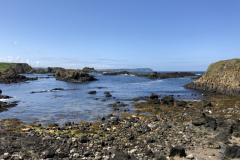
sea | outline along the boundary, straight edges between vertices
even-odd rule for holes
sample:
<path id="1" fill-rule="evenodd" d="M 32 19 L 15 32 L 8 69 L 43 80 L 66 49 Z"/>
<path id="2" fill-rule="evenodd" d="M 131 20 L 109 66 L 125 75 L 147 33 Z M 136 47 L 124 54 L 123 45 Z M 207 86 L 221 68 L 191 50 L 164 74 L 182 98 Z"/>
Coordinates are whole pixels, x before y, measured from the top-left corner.
<path id="1" fill-rule="evenodd" d="M 101 117 L 106 117 L 110 114 L 118 115 L 122 113 L 120 110 L 126 110 L 131 113 L 135 113 L 135 109 L 133 107 L 133 98 L 149 96 L 153 93 L 158 94 L 160 98 L 166 95 L 173 95 L 175 99 L 184 100 L 186 101 L 199 100 L 203 97 L 202 92 L 184 88 L 183 85 L 195 80 L 190 77 L 181 78 L 159 79 L 150 79 L 128 75 L 106 76 L 99 73 L 90 73 L 98 79 L 97 81 L 78 83 L 69 83 L 56 80 L 54 77 L 47 74 L 26 74 L 27 77 L 39 77 L 38 80 L 12 84 L 0 84 L 0 88 L 2 91 L 2 95 L 6 95 L 14 97 L 8 100 L 1 99 L 1 101 L 19 101 L 17 106 L 0 113 L 0 119 L 16 118 L 26 123 L 38 123 L 45 125 L 55 123 L 62 125 L 67 122 L 91 122 L 100 121 Z M 117 111 L 110 107 L 108 107 L 108 104 L 112 104 L 117 102 L 124 103 L 130 105 Z M 112 97 L 106 98 L 104 92 L 110 92 Z M 61 88 L 65 90 L 52 91 L 54 88 Z M 89 91 L 96 91 L 96 94 L 88 94 Z M 205 72 L 192 72 L 201 75 Z"/>

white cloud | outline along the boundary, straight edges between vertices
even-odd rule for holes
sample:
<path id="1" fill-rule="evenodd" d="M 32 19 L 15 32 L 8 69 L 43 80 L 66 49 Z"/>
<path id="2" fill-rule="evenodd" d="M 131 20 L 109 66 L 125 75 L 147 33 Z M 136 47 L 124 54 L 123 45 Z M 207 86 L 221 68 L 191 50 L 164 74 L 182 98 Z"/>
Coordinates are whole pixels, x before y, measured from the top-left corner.
<path id="1" fill-rule="evenodd" d="M 16 59 L 17 59 L 18 62 L 20 59 L 19 55 Z"/>
<path id="2" fill-rule="evenodd" d="M 14 45 L 17 45 L 19 43 L 16 41 L 14 41 Z"/>
<path id="3" fill-rule="evenodd" d="M 36 65 L 39 65 L 41 63 L 38 61 L 36 61 Z"/>
<path id="4" fill-rule="evenodd" d="M 36 52 L 40 54 L 45 54 L 45 52 L 41 51 L 38 49 L 36 49 Z"/>
<path id="5" fill-rule="evenodd" d="M 27 58 L 26 63 L 29 63 L 29 60 Z"/>

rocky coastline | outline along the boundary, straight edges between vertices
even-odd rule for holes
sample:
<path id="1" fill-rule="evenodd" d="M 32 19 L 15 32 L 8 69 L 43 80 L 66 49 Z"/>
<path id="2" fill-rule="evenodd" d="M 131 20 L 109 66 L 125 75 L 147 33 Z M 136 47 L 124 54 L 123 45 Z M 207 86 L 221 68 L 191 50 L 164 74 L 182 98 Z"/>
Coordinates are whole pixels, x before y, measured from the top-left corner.
<path id="1" fill-rule="evenodd" d="M 12 99 L 12 97 L 4 95 L 2 95 L 2 90 L 0 90 L 0 112 L 7 111 L 8 109 L 16 106 L 18 102 L 17 101 L 9 102 L 4 102 L 10 99 L 11 97 Z"/>
<path id="2" fill-rule="evenodd" d="M 33 78 L 29 78 L 23 75 L 18 74 L 11 72 L 12 73 L 7 72 L 9 73 L 1 73 L 0 71 L 0 83 L 8 84 L 15 83 L 25 82 L 31 80 L 35 80 L 39 79 L 37 77 Z"/>
<path id="3" fill-rule="evenodd" d="M 144 74 L 136 73 L 126 71 L 122 71 L 120 72 L 110 72 L 104 73 L 102 74 L 106 76 L 109 75 L 131 75 L 141 77 L 152 79 L 161 79 L 174 78 L 191 77 L 195 77 L 199 76 L 195 74 L 190 72 L 177 72 L 163 73 L 153 72 L 148 74 Z"/>
<path id="4" fill-rule="evenodd" d="M 240 111 L 240 104 L 238 98 L 225 96 L 212 96 L 201 101 L 185 101 L 174 99 L 172 95 L 161 97 L 158 95 L 152 94 L 149 98 L 144 97 L 145 102 L 137 102 L 141 97 L 134 99 L 134 106 L 137 110 L 135 114 L 131 114 L 126 112 L 118 116 L 111 114 L 105 117 L 101 118 L 102 121 L 92 123 L 88 122 L 77 123 L 71 122 L 66 122 L 64 126 L 59 126 L 57 123 L 44 126 L 38 123 L 32 124 L 25 124 L 17 119 L 7 119 L 0 121 L 0 158 L 5 159 L 161 159 L 200 159 L 204 160 L 211 159 L 226 159 L 239 158 L 240 144 L 240 123 L 239 119 Z M 109 107 L 126 107 L 121 102 L 117 102 Z M 141 113 L 148 113 L 153 116 L 143 114 Z"/>
<path id="5" fill-rule="evenodd" d="M 239 61 L 232 60 L 225 62 L 218 63 L 210 67 L 203 77 L 193 83 L 196 90 L 199 84 L 203 85 L 201 90 L 206 91 L 206 97 L 200 100 L 193 99 L 186 101 L 178 99 L 172 95 L 162 95 L 152 94 L 147 97 L 137 97 L 130 100 L 132 106 L 135 110 L 134 113 L 129 113 L 128 105 L 116 100 L 116 102 L 105 107 L 111 107 L 115 110 L 121 111 L 120 116 L 113 113 L 105 117 L 101 117 L 98 122 L 83 122 L 79 123 L 71 122 L 67 122 L 61 127 L 57 122 L 44 126 L 38 122 L 31 124 L 26 124 L 17 119 L 4 119 L 0 121 L 0 159 L 69 159 L 120 160 L 124 159 L 159 160 L 176 160 L 180 159 L 203 160 L 212 160 L 240 158 L 240 102 L 239 97 L 235 96 L 233 89 L 238 87 L 238 69 L 231 66 Z M 97 80 L 92 76 L 81 70 L 62 70 L 55 73 L 55 78 L 58 80 L 76 83 Z M 136 76 L 154 79 L 176 78 L 183 77 L 193 77 L 197 75 L 188 72 L 160 73 L 155 72 L 148 74 L 136 74 Z M 6 111 L 8 108 L 16 106 L 17 102 L 6 102 L 0 101 L 0 112 Z M 218 92 L 222 89 L 211 87 L 215 90 L 208 89 L 208 86 L 220 85 L 223 81 L 226 87 L 230 87 L 230 91 L 226 88 L 226 92 Z M 47 92 L 64 91 L 64 88 L 55 88 L 51 90 L 37 91 L 30 92 L 31 94 Z M 110 72 L 106 75 L 130 75 L 134 74 L 123 70 L 123 72 Z M 114 99 L 109 92 L 104 92 L 105 97 Z M 4 81 L 14 83 L 15 81 L 3 76 Z M 1 95 L 2 91 L 0 89 L 0 99 L 7 99 L 11 97 Z M 229 67 L 236 70 L 232 72 L 224 70 Z M 93 95 L 97 93 L 95 90 L 85 93 Z M 14 73 L 8 73 L 10 77 L 13 75 L 19 76 Z M 93 69 L 85 68 L 85 72 Z M 20 75 L 17 79 L 25 79 Z M 226 77 L 222 73 L 228 73 Z M 215 93 L 224 93 L 219 95 Z"/>
<path id="6" fill-rule="evenodd" d="M 220 61 L 212 64 L 210 65 L 204 75 L 199 79 L 190 83 L 185 85 L 184 87 L 190 89 L 195 89 L 210 92 L 223 94 L 228 95 L 236 96 L 240 96 L 240 59 L 232 59 L 230 60 Z"/>

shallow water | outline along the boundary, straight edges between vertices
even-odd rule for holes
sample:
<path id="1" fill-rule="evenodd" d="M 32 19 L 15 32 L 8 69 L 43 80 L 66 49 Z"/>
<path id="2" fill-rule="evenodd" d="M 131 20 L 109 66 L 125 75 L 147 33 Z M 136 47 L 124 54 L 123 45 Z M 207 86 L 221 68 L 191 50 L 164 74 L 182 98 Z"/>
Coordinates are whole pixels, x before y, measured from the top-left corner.
<path id="1" fill-rule="evenodd" d="M 158 79 L 154 80 L 138 77 L 125 75 L 115 76 L 104 76 L 101 74 L 92 74 L 99 80 L 97 81 L 82 83 L 69 83 L 55 80 L 55 78 L 40 78 L 35 81 L 29 81 L 28 83 L 10 84 L 0 84 L 0 89 L 4 92 L 1 94 L 15 97 L 9 100 L 12 101 L 20 101 L 16 107 L 12 108 L 5 112 L 0 113 L 0 119 L 13 118 L 18 118 L 27 123 L 31 123 L 35 121 L 41 121 L 42 124 L 52 123 L 56 122 L 62 124 L 68 121 L 80 122 L 83 121 L 96 121 L 96 119 L 107 115 L 113 112 L 113 109 L 106 105 L 118 101 L 130 104 L 130 99 L 142 96 L 148 96 L 152 93 L 158 94 L 162 96 L 167 95 L 174 95 L 175 98 L 187 100 L 192 99 L 198 99 L 203 97 L 200 92 L 193 90 L 185 89 L 183 85 L 194 80 L 187 78 L 166 79 L 160 80 Z M 109 91 L 113 97 L 105 99 L 104 91 Z M 29 77 L 45 77 L 48 75 L 25 75 Z M 55 88 L 61 88 L 66 89 L 63 91 L 49 91 Z M 86 93 L 93 90 L 97 91 L 97 94 L 91 95 Z M 33 92 L 46 91 L 41 93 L 30 93 Z M 129 106 L 131 113 L 134 110 Z M 103 98 L 107 101 L 102 102 Z M 100 100 L 95 100 L 96 97 Z"/>

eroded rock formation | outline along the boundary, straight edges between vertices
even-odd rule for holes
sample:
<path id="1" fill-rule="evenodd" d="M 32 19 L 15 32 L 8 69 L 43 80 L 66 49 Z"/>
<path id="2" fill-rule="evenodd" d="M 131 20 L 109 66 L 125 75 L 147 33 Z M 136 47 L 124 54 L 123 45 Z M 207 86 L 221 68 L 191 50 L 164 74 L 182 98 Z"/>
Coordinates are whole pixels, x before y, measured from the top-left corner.
<path id="1" fill-rule="evenodd" d="M 232 59 L 230 60 L 220 61 L 212 64 L 209 66 L 205 74 L 199 79 L 190 83 L 185 85 L 185 88 L 194 89 L 210 92 L 218 93 L 223 94 L 236 96 L 240 96 L 240 59 Z"/>

